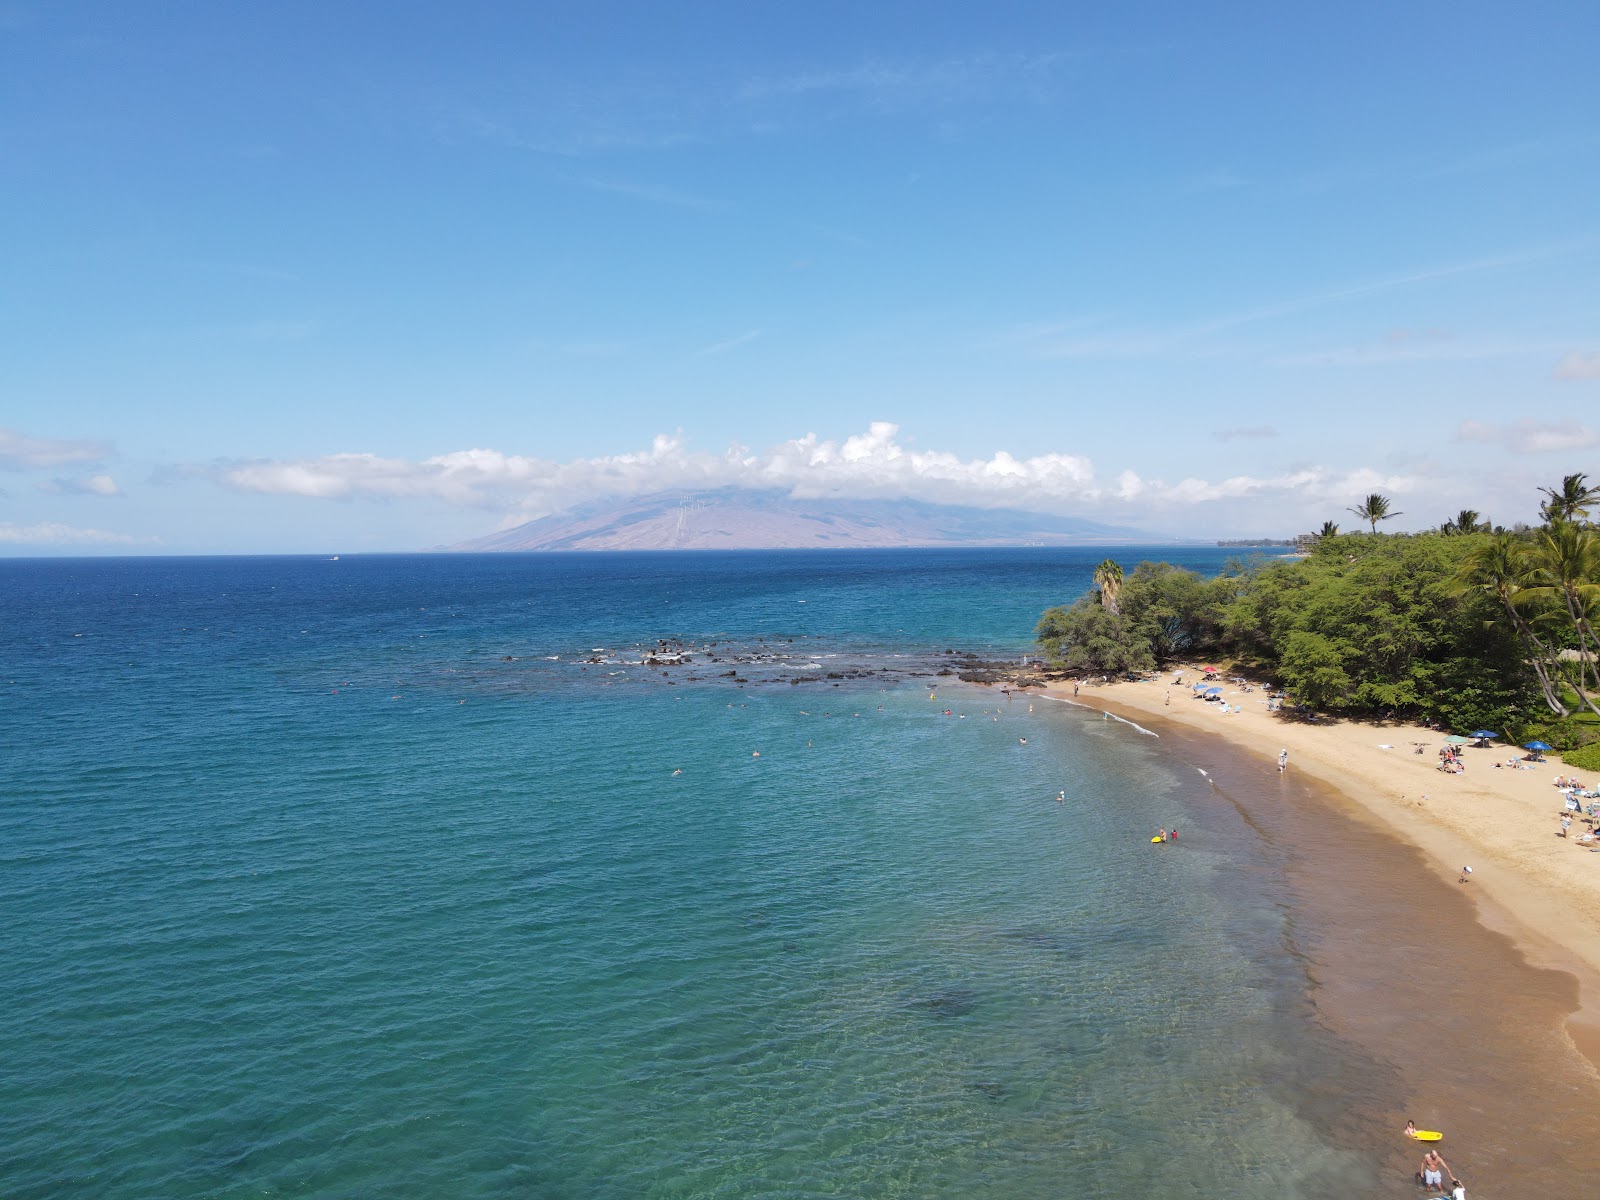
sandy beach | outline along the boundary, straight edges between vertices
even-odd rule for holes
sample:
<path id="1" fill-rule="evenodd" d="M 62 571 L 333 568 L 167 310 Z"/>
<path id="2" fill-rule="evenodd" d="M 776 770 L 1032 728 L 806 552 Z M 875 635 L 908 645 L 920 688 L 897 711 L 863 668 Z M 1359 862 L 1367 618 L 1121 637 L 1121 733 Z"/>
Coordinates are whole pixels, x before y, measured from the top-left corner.
<path id="1" fill-rule="evenodd" d="M 1566 839 L 1558 836 L 1565 797 L 1555 786 L 1556 776 L 1571 774 L 1554 754 L 1530 770 L 1520 759 L 1525 752 L 1500 743 L 1463 749 L 1464 774 L 1447 774 L 1438 769 L 1443 733 L 1404 723 L 1369 724 L 1323 718 L 1311 724 L 1268 711 L 1266 689 L 1223 683 L 1225 705 L 1194 699 L 1190 686 L 1201 677 L 1196 667 L 1186 667 L 1181 685 L 1173 683 L 1177 667 L 1150 681 L 1082 684 L 1075 698 L 1071 683 L 1048 688 L 1048 694 L 1138 721 L 1154 718 L 1220 737 L 1260 761 L 1263 772 L 1276 772 L 1279 752 L 1288 750 L 1288 773 L 1303 773 L 1333 787 L 1344 803 L 1417 848 L 1435 873 L 1455 884 L 1464 865 L 1473 868 L 1464 892 L 1472 897 L 1484 925 L 1510 936 L 1531 964 L 1570 972 L 1579 982 L 1581 1006 L 1567 1022 L 1567 1034 L 1592 1063 L 1600 1066 L 1600 854 L 1576 840 L 1589 826 L 1575 819 Z"/>

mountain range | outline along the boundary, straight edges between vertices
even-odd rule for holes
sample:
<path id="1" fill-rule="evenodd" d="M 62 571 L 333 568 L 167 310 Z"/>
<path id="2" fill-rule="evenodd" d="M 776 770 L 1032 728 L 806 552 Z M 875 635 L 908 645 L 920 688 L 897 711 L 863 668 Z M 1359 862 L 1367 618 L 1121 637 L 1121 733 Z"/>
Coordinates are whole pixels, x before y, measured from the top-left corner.
<path id="1" fill-rule="evenodd" d="M 448 547 L 453 552 L 753 549 L 1120 544 L 1178 540 L 1135 529 L 1012 509 L 990 509 L 930 504 L 912 500 L 800 499 L 780 490 L 725 489 L 663 492 L 626 499 L 594 502 Z"/>

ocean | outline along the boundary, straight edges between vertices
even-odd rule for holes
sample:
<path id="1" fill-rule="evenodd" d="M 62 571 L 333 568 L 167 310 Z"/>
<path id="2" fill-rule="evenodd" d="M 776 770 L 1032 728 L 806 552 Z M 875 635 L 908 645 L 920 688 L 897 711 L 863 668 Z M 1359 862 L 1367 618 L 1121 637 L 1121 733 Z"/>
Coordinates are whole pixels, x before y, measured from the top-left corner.
<path id="1" fill-rule="evenodd" d="M 965 654 L 1020 663 L 1041 610 L 1081 594 L 1104 549 L 1 561 L 0 945 L 7 979 L 0 1015 L 0 1193 L 8 1197 L 1116 1197 L 1272 1198 L 1371 1194 L 1375 1169 L 1349 1098 L 1380 1090 L 1382 1069 L 1315 1020 L 1281 852 L 1159 738 L 1086 708 L 960 683 L 947 664 Z M 1125 567 L 1147 556 L 1215 572 L 1235 550 L 1116 548 Z M 1161 825 L 1183 831 L 1176 846 L 1149 843 Z"/>

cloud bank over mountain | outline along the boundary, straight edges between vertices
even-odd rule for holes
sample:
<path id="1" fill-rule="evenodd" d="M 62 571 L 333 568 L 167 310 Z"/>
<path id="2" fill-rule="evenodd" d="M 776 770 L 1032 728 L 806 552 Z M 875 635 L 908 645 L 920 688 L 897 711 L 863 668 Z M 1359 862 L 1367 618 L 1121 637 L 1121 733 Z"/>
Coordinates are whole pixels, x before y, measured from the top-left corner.
<path id="1" fill-rule="evenodd" d="M 1125 469 L 1106 479 L 1087 456 L 1051 451 L 1023 457 L 1001 449 L 986 458 L 906 447 L 895 423 L 880 421 L 843 440 L 824 440 L 812 432 L 757 453 L 736 444 L 720 454 L 692 449 L 682 434 L 656 436 L 648 450 L 560 461 L 479 448 L 413 460 L 362 453 L 339 453 L 304 459 L 223 464 L 210 470 L 217 482 L 238 491 L 337 500 L 423 498 L 507 513 L 507 525 L 598 498 L 642 496 L 671 489 L 782 489 L 796 498 L 899 498 L 983 508 L 1011 508 L 1050 513 L 1111 515 L 1121 519 L 1140 512 L 1169 516 L 1180 507 L 1260 497 L 1289 497 L 1308 502 L 1341 502 L 1373 489 L 1403 496 L 1416 485 L 1412 476 L 1368 468 L 1334 470 L 1312 465 L 1265 476 L 1188 477 L 1168 482 Z"/>

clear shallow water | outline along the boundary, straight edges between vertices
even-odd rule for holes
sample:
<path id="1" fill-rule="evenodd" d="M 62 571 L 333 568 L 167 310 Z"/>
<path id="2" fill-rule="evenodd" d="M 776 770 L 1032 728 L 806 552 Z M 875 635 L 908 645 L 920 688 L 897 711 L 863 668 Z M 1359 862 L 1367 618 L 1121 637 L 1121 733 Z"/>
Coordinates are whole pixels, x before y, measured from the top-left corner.
<path id="1" fill-rule="evenodd" d="M 1076 596 L 1105 551 L 0 562 L 6 629 L 0 793 L 0 893 L 7 986 L 0 1022 L 0 1190 L 15 1196 L 1237 1196 L 1360 1194 L 1368 1168 L 1316 1131 L 1317 1082 L 1362 1069 L 1307 1019 L 1280 878 L 1246 831 L 1152 848 L 1153 826 L 1203 820 L 1217 801 L 1137 731 L 1059 704 L 900 678 L 757 686 L 580 660 L 659 637 L 796 640 L 825 656 L 930 660 L 946 646 L 1020 655 L 1041 608 Z M 1221 551 L 1164 552 L 1213 569 Z"/>

